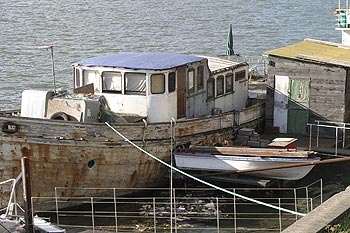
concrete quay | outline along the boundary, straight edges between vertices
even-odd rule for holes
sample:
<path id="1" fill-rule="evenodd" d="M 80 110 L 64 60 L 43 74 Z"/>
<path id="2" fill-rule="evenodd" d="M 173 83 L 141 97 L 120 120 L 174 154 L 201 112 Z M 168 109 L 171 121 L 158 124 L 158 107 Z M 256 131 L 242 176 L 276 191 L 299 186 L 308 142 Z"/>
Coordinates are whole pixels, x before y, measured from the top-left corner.
<path id="1" fill-rule="evenodd" d="M 326 229 L 327 226 L 336 224 L 349 215 L 350 211 L 350 186 L 343 191 L 336 194 L 329 199 L 321 205 L 316 208 L 293 224 L 284 230 L 283 233 L 316 233 L 327 232 Z"/>

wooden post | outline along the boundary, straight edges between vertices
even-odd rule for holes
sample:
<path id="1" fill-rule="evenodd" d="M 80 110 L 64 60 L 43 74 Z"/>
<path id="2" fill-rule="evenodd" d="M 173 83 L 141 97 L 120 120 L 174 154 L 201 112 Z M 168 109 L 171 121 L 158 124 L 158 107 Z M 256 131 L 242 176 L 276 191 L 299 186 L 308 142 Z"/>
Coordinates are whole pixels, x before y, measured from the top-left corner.
<path id="1" fill-rule="evenodd" d="M 33 233 L 33 220 L 32 216 L 31 193 L 30 173 L 30 166 L 28 157 L 22 157 L 21 162 L 22 168 L 22 172 L 23 178 L 22 176 L 23 188 L 23 193 L 25 208 L 25 232 L 28 233 Z"/>

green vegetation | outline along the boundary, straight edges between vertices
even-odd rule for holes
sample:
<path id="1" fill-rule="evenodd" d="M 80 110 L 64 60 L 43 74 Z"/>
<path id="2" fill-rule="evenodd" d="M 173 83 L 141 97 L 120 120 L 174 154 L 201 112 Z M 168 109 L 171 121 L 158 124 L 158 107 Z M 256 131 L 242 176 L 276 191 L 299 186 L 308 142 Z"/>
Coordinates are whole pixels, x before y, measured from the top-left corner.
<path id="1" fill-rule="evenodd" d="M 335 225 L 330 225 L 326 226 L 326 232 L 329 233 L 350 233 L 350 215 L 349 215 L 345 218 L 339 223 Z"/>

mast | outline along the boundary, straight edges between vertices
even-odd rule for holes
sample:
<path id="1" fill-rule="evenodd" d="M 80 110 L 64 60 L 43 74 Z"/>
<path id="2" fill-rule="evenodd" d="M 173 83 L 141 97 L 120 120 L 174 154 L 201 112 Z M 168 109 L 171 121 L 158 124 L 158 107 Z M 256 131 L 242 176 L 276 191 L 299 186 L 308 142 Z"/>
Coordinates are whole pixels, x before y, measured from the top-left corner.
<path id="1" fill-rule="evenodd" d="M 337 16 L 337 23 L 336 30 L 338 30 L 342 31 L 342 44 L 345 45 L 350 46 L 350 17 L 349 0 L 339 0 L 338 3 L 338 7 L 335 12 L 335 13 Z"/>

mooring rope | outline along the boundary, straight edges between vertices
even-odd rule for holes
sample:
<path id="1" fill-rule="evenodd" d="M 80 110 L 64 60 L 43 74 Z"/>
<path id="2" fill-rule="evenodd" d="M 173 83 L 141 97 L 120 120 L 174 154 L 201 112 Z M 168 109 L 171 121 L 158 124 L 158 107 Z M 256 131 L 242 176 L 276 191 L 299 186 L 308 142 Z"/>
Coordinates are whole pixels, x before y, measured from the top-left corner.
<path id="1" fill-rule="evenodd" d="M 303 216 L 307 215 L 305 214 L 291 210 L 280 207 L 275 206 L 261 201 L 250 198 L 234 192 L 232 192 L 223 188 L 217 186 L 205 181 L 191 175 L 187 173 L 172 166 L 146 151 L 131 141 L 126 137 L 118 131 L 107 122 L 104 123 L 127 142 L 136 148 L 160 163 L 181 174 L 199 182 L 208 186 L 216 189 L 226 193 L 243 199 L 261 205 L 281 211 L 282 211 L 295 215 Z"/>

